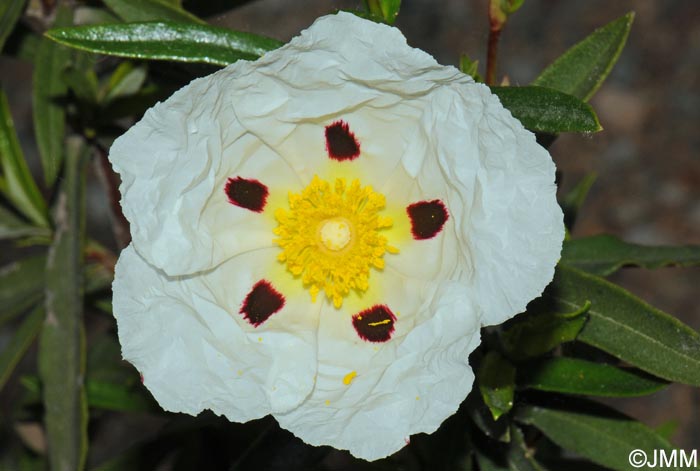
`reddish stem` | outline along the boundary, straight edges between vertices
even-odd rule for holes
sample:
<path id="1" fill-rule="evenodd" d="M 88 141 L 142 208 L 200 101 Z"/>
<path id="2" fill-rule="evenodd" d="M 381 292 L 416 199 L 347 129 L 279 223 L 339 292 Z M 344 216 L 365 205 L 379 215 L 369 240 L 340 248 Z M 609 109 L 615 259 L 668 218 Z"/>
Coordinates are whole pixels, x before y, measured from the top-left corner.
<path id="1" fill-rule="evenodd" d="M 496 66 L 498 45 L 503 24 L 494 25 L 492 22 L 489 33 L 487 59 L 487 67 L 485 80 L 487 85 L 494 85 L 496 78 Z"/>

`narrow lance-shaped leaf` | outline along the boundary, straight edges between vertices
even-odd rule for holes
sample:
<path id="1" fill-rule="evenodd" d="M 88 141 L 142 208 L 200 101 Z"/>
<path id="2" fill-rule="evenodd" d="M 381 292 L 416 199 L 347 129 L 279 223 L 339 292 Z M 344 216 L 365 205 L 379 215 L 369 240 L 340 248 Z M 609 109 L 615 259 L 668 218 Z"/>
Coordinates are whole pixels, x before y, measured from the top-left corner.
<path id="1" fill-rule="evenodd" d="M 157 407 L 147 394 L 142 391 L 137 391 L 119 384 L 109 383 L 87 379 L 86 390 L 88 405 L 95 408 L 117 411 L 152 411 L 157 410 Z"/>
<path id="2" fill-rule="evenodd" d="M 631 12 L 595 31 L 583 40 L 572 47 L 549 66 L 533 81 L 532 85 L 553 88 L 577 97 L 586 101 L 592 96 L 606 78 L 617 61 L 627 39 L 635 14 Z"/>
<path id="3" fill-rule="evenodd" d="M 24 8 L 25 0 L 10 0 L 8 1 L 0 2 L 0 52 L 1 52 L 8 37 L 12 31 Z"/>
<path id="4" fill-rule="evenodd" d="M 69 141 L 66 154 L 65 178 L 57 199 L 55 211 L 55 234 L 46 263 L 46 317 L 41 334 L 38 354 L 39 372 L 42 382 L 50 468 L 59 471 L 80 471 L 84 468 L 87 445 L 87 406 L 83 379 L 85 375 L 85 343 L 82 316 L 83 303 L 82 260 L 84 237 L 84 187 L 86 155 L 79 142 Z"/>
<path id="5" fill-rule="evenodd" d="M 0 314 L 0 324 L 10 320 L 34 304 L 40 299 L 44 285 L 44 268 L 46 259 L 44 255 L 38 255 L 18 260 L 0 268 Z"/>
<path id="6" fill-rule="evenodd" d="M 525 423 L 535 426 L 555 443 L 565 449 L 572 451 L 597 463 L 615 470 L 626 471 L 632 469 L 629 460 L 630 453 L 634 450 L 643 450 L 649 458 L 653 457 L 654 450 L 670 451 L 669 443 L 652 430 L 639 422 L 596 404 L 592 411 L 550 409 L 536 406 L 530 406 L 521 408 L 516 418 Z M 669 467 L 664 469 L 672 471 L 680 468 Z"/>
<path id="7" fill-rule="evenodd" d="M 497 463 L 495 459 L 479 452 L 476 452 L 476 462 L 478 463 L 480 471 L 511 471 L 507 463 Z"/>
<path id="8" fill-rule="evenodd" d="M 624 397 L 639 396 L 656 392 L 665 387 L 668 383 L 633 369 L 622 369 L 611 365 L 592 362 L 575 358 L 560 357 L 546 359 L 536 363 L 526 365 L 519 370 L 518 386 L 539 390 L 572 394 L 589 395 L 613 397 Z"/>
<path id="9" fill-rule="evenodd" d="M 655 376 L 671 381 L 700 386 L 700 334 L 673 317 L 650 306 L 621 288 L 600 278 L 560 264 L 556 271 L 553 282 L 544 294 L 562 307 L 577 308 L 590 301 L 589 318 L 576 339 L 601 349 Z"/>
<path id="10" fill-rule="evenodd" d="M 564 243 L 562 254 L 562 262 L 566 264 L 597 275 L 604 276 L 610 275 L 623 266 L 635 266 L 652 269 L 667 266 L 691 266 L 700 264 L 700 245 L 676 246 L 648 246 L 624 242 L 615 236 L 607 235 L 597 235 L 589 237 L 569 240 Z"/>
<path id="11" fill-rule="evenodd" d="M 472 77 L 475 82 L 483 83 L 483 77 L 478 73 L 479 60 L 473 60 L 465 54 L 461 54 L 460 59 L 459 68 L 461 72 Z"/>
<path id="12" fill-rule="evenodd" d="M 126 22 L 137 22 L 161 20 L 178 22 L 195 23 L 204 23 L 204 21 L 186 11 L 177 5 L 170 1 L 160 0 L 104 0 L 105 5 L 122 19 Z"/>
<path id="13" fill-rule="evenodd" d="M 60 169 L 63 157 L 65 122 L 65 104 L 60 102 L 65 99 L 67 92 L 67 86 L 62 76 L 70 61 L 70 50 L 43 37 L 40 43 L 34 61 L 33 88 L 33 116 L 36 139 L 41 159 L 45 184 L 50 187 L 54 182 Z M 63 5 L 58 7 L 54 26 L 61 27 L 72 24 L 72 11 L 70 7 Z"/>
<path id="14" fill-rule="evenodd" d="M 9 201 L 13 203 L 18 210 L 39 227 L 48 227 L 46 204 L 29 170 L 20 146 L 15 130 L 5 92 L 0 88 L 0 166 L 3 178 L 0 189 Z"/>
<path id="15" fill-rule="evenodd" d="M 147 76 L 147 70 L 145 66 L 135 66 L 132 62 L 125 61 L 120 64 L 100 91 L 100 100 L 108 103 L 115 99 L 125 96 L 129 96 L 137 93 L 143 84 Z"/>
<path id="16" fill-rule="evenodd" d="M 479 388 L 485 404 L 489 407 L 494 420 L 498 420 L 501 415 L 508 412 L 512 408 L 514 395 L 515 383 L 515 368 L 501 355 L 495 351 L 490 351 L 484 357 L 479 368 L 478 378 Z"/>
<path id="17" fill-rule="evenodd" d="M 484 435 L 500 442 L 509 442 L 511 438 L 510 433 L 509 424 L 507 420 L 494 420 L 491 411 L 484 402 L 480 391 L 475 390 L 470 393 L 465 402 L 467 413 L 472 421 Z"/>
<path id="18" fill-rule="evenodd" d="M 41 329 L 44 313 L 43 306 L 38 306 L 24 319 L 12 336 L 9 343 L 4 348 L 0 354 L 0 392 L 19 361 L 31 345 Z"/>
<path id="19" fill-rule="evenodd" d="M 85 52 L 73 51 L 73 56 L 71 62 L 67 68 L 63 71 L 62 78 L 68 87 L 74 94 L 81 105 L 87 104 L 91 106 L 95 105 L 97 102 L 99 80 L 96 73 L 93 69 L 96 62 L 96 56 Z M 86 116 L 83 121 L 90 121 L 90 119 Z"/>
<path id="20" fill-rule="evenodd" d="M 377 19 L 388 24 L 393 25 L 398 14 L 401 4 L 401 0 L 364 0 L 365 6 L 373 19 Z"/>
<path id="21" fill-rule="evenodd" d="M 111 25 L 84 26 L 49 30 L 46 35 L 55 41 L 79 49 L 103 54 L 134 58 L 206 63 L 225 66 L 240 59 L 255 59 L 266 52 L 280 47 L 282 43 L 276 40 L 256 35 L 203 25 L 162 22 L 148 22 Z"/>
<path id="22" fill-rule="evenodd" d="M 0 240 L 10 239 L 31 236 L 45 236 L 49 235 L 49 230 L 45 228 L 34 226 L 25 221 L 22 220 L 6 208 L 0 205 Z"/>
<path id="23" fill-rule="evenodd" d="M 508 109 L 526 128 L 532 131 L 549 133 L 572 132 L 596 132 L 602 129 L 595 113 L 591 107 L 577 98 L 555 90 L 541 87 L 491 87 L 492 92 L 497 95 L 504 107 Z"/>
<path id="24" fill-rule="evenodd" d="M 547 299 L 539 298 L 528 305 L 527 312 L 508 322 L 505 329 L 501 335 L 501 342 L 509 358 L 513 361 L 520 362 L 545 353 L 566 342 L 574 341 L 587 319 L 586 313 L 590 307 L 590 303 L 586 303 L 570 312 L 559 312 Z"/>

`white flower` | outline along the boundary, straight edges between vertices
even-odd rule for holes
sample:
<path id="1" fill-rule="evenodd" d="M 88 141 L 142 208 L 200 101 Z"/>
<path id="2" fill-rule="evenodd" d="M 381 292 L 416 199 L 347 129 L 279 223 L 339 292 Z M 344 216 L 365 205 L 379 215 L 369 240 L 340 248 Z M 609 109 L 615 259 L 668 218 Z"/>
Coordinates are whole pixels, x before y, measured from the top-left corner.
<path id="1" fill-rule="evenodd" d="M 341 13 L 321 18 L 285 46 L 252 63 L 240 61 L 208 77 L 199 78 L 147 112 L 144 118 L 114 143 L 109 158 L 122 177 L 123 210 L 131 224 L 133 243 L 120 256 L 114 284 L 114 308 L 124 357 L 141 371 L 146 385 L 164 409 L 195 414 L 207 408 L 237 423 L 272 414 L 281 425 L 312 445 L 329 445 L 373 461 L 403 448 L 410 434 L 433 431 L 456 410 L 471 388 L 474 376 L 467 359 L 479 342 L 479 327 L 499 323 L 521 311 L 551 280 L 563 237 L 562 214 L 555 200 L 554 166 L 549 156 L 487 89 L 453 68 L 439 65 L 427 53 L 408 47 L 399 30 Z"/>

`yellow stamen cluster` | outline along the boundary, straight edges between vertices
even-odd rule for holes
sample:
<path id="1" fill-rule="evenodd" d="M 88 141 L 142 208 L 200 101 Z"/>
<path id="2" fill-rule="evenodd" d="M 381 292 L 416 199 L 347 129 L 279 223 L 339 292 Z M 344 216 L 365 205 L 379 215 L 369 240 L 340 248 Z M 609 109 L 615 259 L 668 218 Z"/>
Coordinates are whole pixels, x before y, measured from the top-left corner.
<path id="1" fill-rule="evenodd" d="M 277 209 L 274 216 L 279 224 L 273 231 L 279 237 L 274 241 L 283 249 L 277 259 L 286 264 L 288 270 L 295 276 L 300 276 L 305 287 L 309 289 L 313 302 L 321 290 L 325 291 L 326 296 L 338 308 L 342 306 L 343 299 L 351 290 L 366 291 L 369 285 L 370 268 L 384 269 L 384 252 L 397 253 L 397 249 L 388 245 L 386 237 L 379 233 L 381 229 L 392 227 L 391 219 L 378 214 L 385 205 L 384 195 L 374 192 L 370 186 L 362 187 L 358 179 L 348 185 L 343 177 L 336 179 L 333 185 L 315 176 L 310 184 L 299 194 L 289 194 L 289 210 Z"/>

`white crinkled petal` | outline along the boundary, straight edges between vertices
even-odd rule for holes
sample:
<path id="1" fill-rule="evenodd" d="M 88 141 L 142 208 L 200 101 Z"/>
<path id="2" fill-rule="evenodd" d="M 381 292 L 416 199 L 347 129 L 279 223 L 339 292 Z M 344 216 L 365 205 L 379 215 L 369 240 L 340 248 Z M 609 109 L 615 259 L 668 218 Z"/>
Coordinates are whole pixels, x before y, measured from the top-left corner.
<path id="1" fill-rule="evenodd" d="M 271 230 L 275 226 L 273 217 L 263 217 L 258 213 L 232 205 L 228 202 L 224 189 L 228 176 L 258 180 L 268 187 L 271 194 L 284 195 L 290 190 L 298 190 L 300 183 L 298 177 L 276 152 L 254 136 L 246 133 L 237 120 L 234 107 L 235 96 L 242 93 L 237 82 L 241 69 L 250 66 L 242 61 L 207 77 L 195 80 L 168 99 L 148 110 L 143 119 L 114 142 L 109 157 L 115 170 L 121 175 L 122 209 L 130 223 L 133 244 L 147 261 L 170 275 L 183 275 L 210 269 L 232 256 L 250 250 L 272 246 Z"/>
<path id="2" fill-rule="evenodd" d="M 150 265 L 130 246 L 122 252 L 116 268 L 114 286 L 114 309 L 123 356 L 142 373 L 145 384 L 164 409 L 195 415 L 206 408 L 233 421 L 241 422 L 261 417 L 271 412 L 288 410 L 298 405 L 311 392 L 316 366 L 316 335 L 318 312 L 310 308 L 306 299 L 288 297 L 285 306 L 256 329 L 238 311 L 255 282 L 266 278 L 266 267 L 275 262 L 273 250 L 260 250 L 238 256 L 207 273 L 192 277 L 168 277 Z"/>
<path id="3" fill-rule="evenodd" d="M 539 296 L 552 279 L 555 265 L 559 260 L 564 233 L 563 214 L 556 200 L 555 167 L 547 151 L 537 144 L 534 135 L 523 127 L 485 86 L 476 84 L 467 87 L 455 86 L 435 94 L 433 108 L 448 110 L 439 125 L 435 125 L 433 134 L 437 159 L 448 184 L 448 204 L 453 212 L 459 206 L 459 213 L 454 214 L 463 247 L 464 264 L 469 267 L 469 296 L 479 303 L 483 325 L 498 324 L 524 310 L 528 302 Z M 479 112 L 472 111 L 475 101 L 479 103 Z M 465 155 L 464 148 L 471 150 Z"/>
<path id="4" fill-rule="evenodd" d="M 345 306 L 339 311 L 327 305 L 323 309 L 319 326 L 318 371 L 314 389 L 309 398 L 292 411 L 274 415 L 281 425 L 308 443 L 349 450 L 354 456 L 369 460 L 385 457 L 405 446 L 411 434 L 434 432 L 446 418 L 454 413 L 471 388 L 474 376 L 468 362 L 469 355 L 479 344 L 479 321 L 463 287 L 455 282 L 434 283 L 402 277 L 394 272 L 388 271 L 381 275 L 383 297 L 381 301 L 397 315 L 393 337 L 385 343 L 372 343 L 359 338 L 352 324 L 353 312 Z M 344 376 L 352 372 L 357 373 L 348 386 L 343 383 Z"/>
<path id="5" fill-rule="evenodd" d="M 463 281 L 471 299 L 476 303 L 484 325 L 498 324 L 524 310 L 528 302 L 540 295 L 552 278 L 559 257 L 564 234 L 563 215 L 555 196 L 554 165 L 548 153 L 536 143 L 534 135 L 522 127 L 485 86 L 477 84 L 448 84 L 434 90 L 424 109 L 414 133 L 415 138 L 402 159 L 402 170 L 384 187 L 387 201 L 410 204 L 421 199 L 438 199 L 445 202 L 450 218 L 442 231 L 455 234 L 459 246 L 452 259 L 444 257 L 444 248 L 452 239 L 441 240 L 442 233 L 432 239 L 401 245 L 401 256 L 386 262 L 407 276 L 437 279 L 456 277 Z"/>

